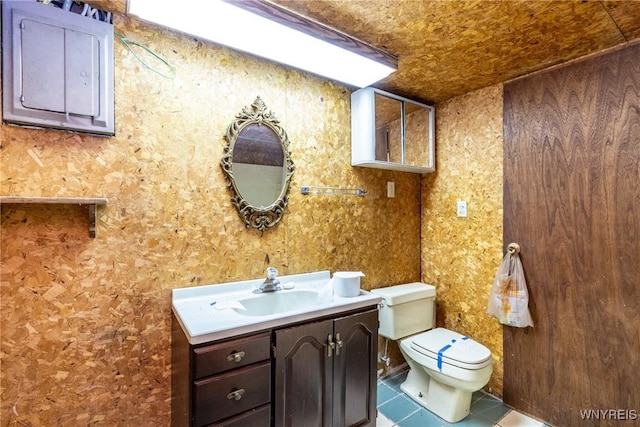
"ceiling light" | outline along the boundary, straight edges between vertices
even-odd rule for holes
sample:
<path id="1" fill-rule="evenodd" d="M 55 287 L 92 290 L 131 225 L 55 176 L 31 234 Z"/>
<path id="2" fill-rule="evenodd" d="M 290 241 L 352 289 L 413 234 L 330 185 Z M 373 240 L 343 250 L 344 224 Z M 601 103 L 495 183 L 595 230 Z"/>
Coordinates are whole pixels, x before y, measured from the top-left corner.
<path id="1" fill-rule="evenodd" d="M 397 58 L 381 50 L 263 0 L 243 0 L 234 2 L 218 0 L 182 0 L 178 2 L 159 2 L 155 0 L 128 0 L 128 13 L 142 19 L 229 47 L 297 68 L 344 83 L 359 87 L 364 87 L 384 78 L 397 70 Z"/>

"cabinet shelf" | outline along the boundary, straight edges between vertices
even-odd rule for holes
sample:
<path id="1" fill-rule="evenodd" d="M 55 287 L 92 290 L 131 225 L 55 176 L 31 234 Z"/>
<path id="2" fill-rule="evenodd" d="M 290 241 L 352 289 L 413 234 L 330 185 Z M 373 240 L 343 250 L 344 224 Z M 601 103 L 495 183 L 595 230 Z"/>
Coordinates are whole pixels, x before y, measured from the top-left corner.
<path id="1" fill-rule="evenodd" d="M 0 196 L 0 204 L 56 204 L 79 205 L 84 205 L 88 206 L 89 216 L 89 236 L 95 239 L 96 231 L 97 205 L 106 205 L 109 199 L 101 197 L 92 198 L 78 197 L 38 197 L 16 196 Z"/>

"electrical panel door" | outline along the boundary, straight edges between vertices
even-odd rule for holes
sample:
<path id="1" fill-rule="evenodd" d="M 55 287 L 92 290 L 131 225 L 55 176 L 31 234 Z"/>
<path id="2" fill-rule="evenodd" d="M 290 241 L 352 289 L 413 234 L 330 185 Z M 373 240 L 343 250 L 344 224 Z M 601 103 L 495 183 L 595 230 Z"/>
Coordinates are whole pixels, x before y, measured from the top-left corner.
<path id="1" fill-rule="evenodd" d="M 3 21 L 2 45 L 3 49 L 3 120 L 9 123 L 87 132 L 102 135 L 114 135 L 113 70 L 113 25 L 37 2 L 3 1 Z"/>

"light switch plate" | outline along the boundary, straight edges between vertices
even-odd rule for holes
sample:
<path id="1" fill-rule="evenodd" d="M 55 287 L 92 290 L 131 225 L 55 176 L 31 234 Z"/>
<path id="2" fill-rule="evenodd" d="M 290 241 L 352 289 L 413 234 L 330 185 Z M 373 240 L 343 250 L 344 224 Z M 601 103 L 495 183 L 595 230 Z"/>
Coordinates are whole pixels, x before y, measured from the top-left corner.
<path id="1" fill-rule="evenodd" d="M 468 215 L 468 208 L 467 201 L 462 200 L 458 200 L 457 203 L 457 216 L 460 217 L 467 217 Z"/>

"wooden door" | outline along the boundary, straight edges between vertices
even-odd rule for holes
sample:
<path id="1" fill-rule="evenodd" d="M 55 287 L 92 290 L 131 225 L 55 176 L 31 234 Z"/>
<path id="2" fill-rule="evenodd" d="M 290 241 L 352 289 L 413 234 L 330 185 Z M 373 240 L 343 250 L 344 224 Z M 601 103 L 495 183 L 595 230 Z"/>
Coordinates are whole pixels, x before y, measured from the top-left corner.
<path id="1" fill-rule="evenodd" d="M 334 325 L 335 338 L 338 343 L 334 355 L 333 427 L 369 426 L 374 427 L 376 422 L 376 392 L 377 366 L 378 310 L 371 310 L 366 312 L 336 319 Z"/>
<path id="2" fill-rule="evenodd" d="M 504 91 L 504 244 L 517 241 L 522 247 L 521 256 L 530 293 L 534 329 L 504 328 L 504 402 L 513 407 L 561 427 L 631 425 L 640 422 L 640 380 L 640 193 L 640 45 L 636 44 L 603 55 L 505 84 Z"/>
<path id="3" fill-rule="evenodd" d="M 304 426 L 331 427 L 331 395 L 333 387 L 332 368 L 333 358 L 328 355 L 328 337 L 333 334 L 333 320 L 327 320 L 275 331 L 275 344 L 276 348 L 275 363 L 275 394 L 273 398 L 275 425 L 279 427 L 297 427 Z"/>

